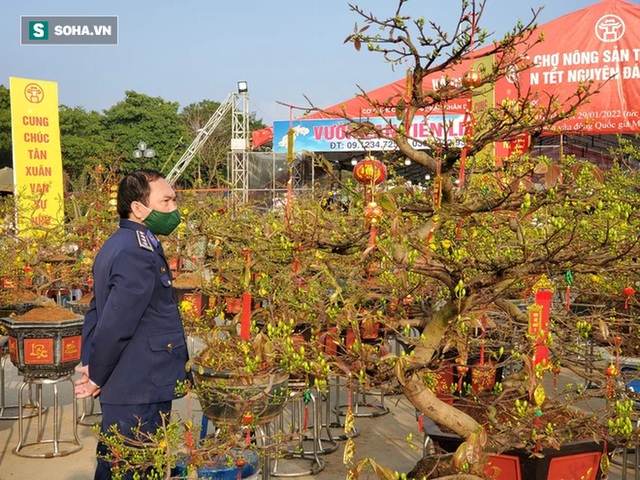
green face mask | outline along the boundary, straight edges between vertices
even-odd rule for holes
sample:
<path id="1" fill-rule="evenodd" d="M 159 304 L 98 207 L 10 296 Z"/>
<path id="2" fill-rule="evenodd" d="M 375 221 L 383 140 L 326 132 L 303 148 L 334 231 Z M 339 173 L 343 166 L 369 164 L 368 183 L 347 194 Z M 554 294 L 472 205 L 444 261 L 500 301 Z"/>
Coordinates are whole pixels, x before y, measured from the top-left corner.
<path id="1" fill-rule="evenodd" d="M 153 233 L 157 235 L 168 235 L 172 233 L 175 228 L 179 225 L 181 221 L 178 209 L 168 213 L 159 212 L 145 207 L 152 212 L 143 220 L 144 225 Z"/>

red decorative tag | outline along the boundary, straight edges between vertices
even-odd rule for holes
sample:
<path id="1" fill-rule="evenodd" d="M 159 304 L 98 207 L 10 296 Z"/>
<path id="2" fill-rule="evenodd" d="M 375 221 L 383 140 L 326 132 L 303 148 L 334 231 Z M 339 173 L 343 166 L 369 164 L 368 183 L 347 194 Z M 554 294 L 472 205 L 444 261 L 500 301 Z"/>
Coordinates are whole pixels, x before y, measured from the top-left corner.
<path id="1" fill-rule="evenodd" d="M 542 307 L 533 305 L 529 309 L 529 335 L 537 335 L 541 333 L 542 327 Z"/>
<path id="2" fill-rule="evenodd" d="M 10 337 L 9 340 L 9 352 L 11 361 L 16 364 L 19 363 L 18 356 L 17 339 L 14 337 Z"/>
<path id="3" fill-rule="evenodd" d="M 190 302 L 193 308 L 193 311 L 196 316 L 200 316 L 202 313 L 202 295 L 199 293 L 186 293 L 182 295 L 184 300 Z"/>
<path id="4" fill-rule="evenodd" d="M 44 338 L 42 339 L 24 339 L 24 356 L 25 364 L 54 364 L 54 357 L 53 338 Z"/>
<path id="5" fill-rule="evenodd" d="M 61 362 L 67 362 L 80 360 L 81 356 L 81 337 L 79 334 L 78 336 L 68 337 L 62 339 L 62 345 Z"/>

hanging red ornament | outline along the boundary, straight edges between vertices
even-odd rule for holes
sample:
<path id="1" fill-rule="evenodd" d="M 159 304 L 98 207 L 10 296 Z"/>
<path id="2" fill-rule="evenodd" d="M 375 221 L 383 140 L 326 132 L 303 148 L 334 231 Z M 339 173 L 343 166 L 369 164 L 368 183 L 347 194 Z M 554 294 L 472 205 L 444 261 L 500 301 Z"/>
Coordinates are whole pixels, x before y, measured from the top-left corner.
<path id="1" fill-rule="evenodd" d="M 353 175 L 355 180 L 362 184 L 370 184 L 372 183 L 376 185 L 385 180 L 387 172 L 385 164 L 374 157 L 368 156 L 359 162 L 354 166 Z"/>
<path id="2" fill-rule="evenodd" d="M 439 176 L 434 179 L 433 194 L 433 204 L 434 210 L 439 208 L 441 203 L 442 185 L 442 180 Z"/>
<path id="3" fill-rule="evenodd" d="M 469 369 L 469 367 L 460 363 L 463 361 L 459 358 L 455 361 L 459 364 L 455 366 L 458 374 L 458 381 L 457 388 L 459 392 L 462 392 L 464 378 Z"/>
<path id="4" fill-rule="evenodd" d="M 365 217 L 370 223 L 370 240 L 369 245 L 371 246 L 375 245 L 376 229 L 376 225 L 382 216 L 383 212 L 382 208 L 374 201 L 370 201 L 364 209 L 363 213 Z"/>
<path id="5" fill-rule="evenodd" d="M 614 379 L 618 374 L 618 370 L 615 365 L 611 364 L 606 368 L 605 373 L 608 378 L 607 383 L 606 396 L 609 398 L 613 398 L 614 394 Z"/>
<path id="6" fill-rule="evenodd" d="M 375 202 L 373 201 L 368 203 L 368 205 L 364 208 L 363 212 L 365 217 L 373 223 L 377 223 L 381 218 L 383 213 L 382 208 Z"/>
<path id="7" fill-rule="evenodd" d="M 469 88 L 474 89 L 482 84 L 482 76 L 479 72 L 472 68 L 465 73 L 462 79 L 462 84 L 465 88 Z"/>
<path id="8" fill-rule="evenodd" d="M 571 296 L 571 286 L 572 286 L 574 282 L 573 275 L 570 269 L 566 271 L 565 278 L 567 284 L 565 297 L 566 309 L 567 312 L 570 312 Z"/>
<path id="9" fill-rule="evenodd" d="M 631 287 L 625 287 L 622 292 L 625 296 L 625 298 L 624 309 L 628 309 L 628 303 L 631 297 L 635 294 L 635 290 Z"/>
<path id="10" fill-rule="evenodd" d="M 254 418 L 253 414 L 251 411 L 247 411 L 242 415 L 242 420 L 245 425 L 247 425 L 245 442 L 248 446 L 251 442 L 251 431 L 250 424 L 253 422 Z"/>

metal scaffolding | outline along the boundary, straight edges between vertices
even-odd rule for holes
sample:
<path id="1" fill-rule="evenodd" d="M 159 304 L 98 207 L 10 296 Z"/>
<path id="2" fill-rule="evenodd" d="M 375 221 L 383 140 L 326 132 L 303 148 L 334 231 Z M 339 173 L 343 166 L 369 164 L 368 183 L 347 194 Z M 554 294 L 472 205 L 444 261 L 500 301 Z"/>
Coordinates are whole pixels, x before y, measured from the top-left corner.
<path id="1" fill-rule="evenodd" d="M 248 201 L 249 181 L 249 174 L 248 170 L 249 164 L 250 137 L 249 122 L 249 110 L 248 91 L 245 83 L 245 89 L 239 88 L 239 92 L 234 94 L 234 98 L 232 112 L 232 131 L 230 159 L 230 166 L 231 190 L 230 201 L 234 203 L 244 203 Z"/>

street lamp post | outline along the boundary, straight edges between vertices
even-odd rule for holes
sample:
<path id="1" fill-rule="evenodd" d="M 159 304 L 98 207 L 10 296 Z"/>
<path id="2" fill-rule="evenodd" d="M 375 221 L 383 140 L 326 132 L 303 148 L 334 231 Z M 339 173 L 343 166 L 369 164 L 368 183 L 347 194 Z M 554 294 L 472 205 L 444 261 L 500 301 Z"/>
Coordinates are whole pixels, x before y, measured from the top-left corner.
<path id="1" fill-rule="evenodd" d="M 137 149 L 133 153 L 133 157 L 136 159 L 143 159 L 149 160 L 155 157 L 155 150 L 149 148 L 145 142 L 141 142 L 137 145 Z"/>

